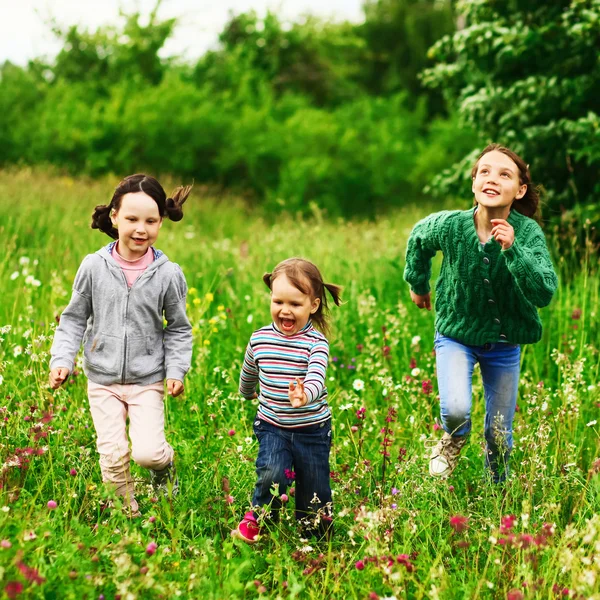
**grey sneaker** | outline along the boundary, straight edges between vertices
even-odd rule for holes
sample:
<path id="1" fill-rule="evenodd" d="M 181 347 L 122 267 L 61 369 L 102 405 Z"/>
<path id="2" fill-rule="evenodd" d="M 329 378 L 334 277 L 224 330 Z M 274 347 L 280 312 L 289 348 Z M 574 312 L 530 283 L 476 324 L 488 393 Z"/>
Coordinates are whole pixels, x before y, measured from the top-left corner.
<path id="1" fill-rule="evenodd" d="M 158 470 L 149 469 L 151 482 L 154 489 L 167 497 L 171 496 L 174 497 L 179 493 L 179 482 L 174 463 L 170 462 L 164 469 Z"/>
<path id="2" fill-rule="evenodd" d="M 431 476 L 442 478 L 448 477 L 456 467 L 460 453 L 463 447 L 467 443 L 468 436 L 452 436 L 445 432 L 442 437 L 432 450 L 429 463 L 429 472 Z"/>

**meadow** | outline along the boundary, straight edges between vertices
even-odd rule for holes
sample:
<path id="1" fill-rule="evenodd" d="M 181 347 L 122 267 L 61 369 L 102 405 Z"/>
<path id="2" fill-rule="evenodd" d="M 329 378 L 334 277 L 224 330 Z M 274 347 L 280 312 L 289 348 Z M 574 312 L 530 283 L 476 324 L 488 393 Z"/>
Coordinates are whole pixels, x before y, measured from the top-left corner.
<path id="1" fill-rule="evenodd" d="M 433 206 L 402 201 L 400 209 L 372 221 L 330 220 L 315 207 L 309 217 L 264 214 L 238 199 L 196 186 L 181 223 L 164 223 L 156 246 L 184 268 L 189 288 L 189 316 L 193 326 L 194 356 L 183 397 L 166 399 L 167 437 L 175 449 L 182 491 L 174 501 L 155 497 L 145 471 L 133 466 L 142 518 L 129 519 L 117 508 L 105 509 L 111 494 L 102 486 L 84 376 L 79 370 L 55 393 L 48 386 L 49 351 L 57 318 L 68 302 L 73 279 L 81 259 L 110 240 L 89 226 L 94 205 L 108 203 L 116 178 L 78 179 L 36 170 L 0 170 L 0 395 L 0 596 L 9 598 L 112 599 L 192 598 L 495 599 L 600 599 L 600 361 L 598 257 L 582 240 L 560 244 L 547 232 L 561 284 L 550 306 L 542 311 L 544 337 L 538 344 L 524 347 L 511 476 L 504 486 L 494 486 L 483 476 L 483 390 L 478 374 L 474 383 L 473 435 L 452 478 L 432 481 L 427 472 L 428 443 L 440 436 L 433 345 L 433 314 L 414 308 L 402 278 L 406 240 L 414 222 L 435 209 L 470 207 L 470 200 Z M 256 403 L 242 399 L 236 391 L 244 349 L 252 331 L 269 322 L 269 293 L 260 278 L 278 262 L 291 255 L 301 255 L 316 262 L 327 280 L 344 286 L 344 305 L 332 310 L 331 358 L 327 379 L 333 418 L 332 474 L 335 506 L 335 535 L 329 542 L 300 539 L 294 520 L 292 496 L 280 523 L 252 547 L 229 535 L 250 503 L 257 444 L 251 432 Z"/>

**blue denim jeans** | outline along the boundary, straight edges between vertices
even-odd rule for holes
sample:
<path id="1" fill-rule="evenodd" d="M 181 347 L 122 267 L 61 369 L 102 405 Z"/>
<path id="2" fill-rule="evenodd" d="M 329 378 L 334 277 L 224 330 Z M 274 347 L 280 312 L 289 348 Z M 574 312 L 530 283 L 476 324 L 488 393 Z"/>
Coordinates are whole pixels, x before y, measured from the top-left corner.
<path id="1" fill-rule="evenodd" d="M 287 429 L 274 426 L 257 417 L 254 422 L 254 431 L 259 443 L 259 450 L 256 462 L 257 481 L 251 502 L 255 510 L 260 507 L 268 506 L 272 517 L 276 521 L 281 505 L 280 497 L 292 482 L 286 477 L 286 470 L 295 470 L 295 517 L 307 525 L 308 530 L 323 531 L 328 529 L 331 519 L 332 499 L 330 481 L 329 457 L 331 445 L 331 421 L 298 429 Z M 325 517 L 326 525 L 322 524 L 312 527 L 315 513 Z M 271 490 L 278 485 L 277 495 L 273 495 Z M 316 519 L 319 524 L 321 519 Z"/>
<path id="2" fill-rule="evenodd" d="M 471 429 L 472 377 L 475 364 L 479 363 L 483 382 L 486 412 L 484 431 L 486 442 L 486 465 L 496 483 L 504 480 L 508 474 L 508 462 L 513 443 L 513 425 L 518 389 L 520 369 L 520 346 L 507 343 L 492 343 L 481 346 L 470 346 L 436 332 L 434 343 L 436 355 L 438 385 L 440 393 L 441 415 L 442 424 L 445 431 L 453 436 L 464 436 L 469 434 Z"/>

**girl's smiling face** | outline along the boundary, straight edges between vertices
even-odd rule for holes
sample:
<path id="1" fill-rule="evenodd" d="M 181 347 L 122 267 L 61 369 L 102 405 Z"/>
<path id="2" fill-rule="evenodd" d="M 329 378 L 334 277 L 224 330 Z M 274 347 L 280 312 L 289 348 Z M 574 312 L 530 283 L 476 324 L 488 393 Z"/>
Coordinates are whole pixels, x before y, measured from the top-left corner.
<path id="1" fill-rule="evenodd" d="M 317 311 L 320 304 L 320 298 L 314 298 L 310 295 L 303 292 L 293 285 L 285 274 L 281 274 L 274 279 L 271 283 L 271 314 L 273 321 L 277 327 L 284 335 L 289 336 L 296 334 L 306 326 L 311 315 Z M 306 289 L 310 288 L 308 281 L 306 281 Z"/>
<path id="2" fill-rule="evenodd" d="M 111 214 L 111 219 L 118 231 L 118 252 L 125 260 L 135 260 L 141 258 L 152 244 L 156 241 L 162 222 L 156 201 L 144 192 L 126 193 L 122 198 L 119 209 Z"/>
<path id="3" fill-rule="evenodd" d="M 527 190 L 527 185 L 521 184 L 520 179 L 519 168 L 511 158 L 499 151 L 494 150 L 487 153 L 480 158 L 473 181 L 472 188 L 477 203 L 488 208 L 510 208 L 513 202 L 523 197 Z"/>

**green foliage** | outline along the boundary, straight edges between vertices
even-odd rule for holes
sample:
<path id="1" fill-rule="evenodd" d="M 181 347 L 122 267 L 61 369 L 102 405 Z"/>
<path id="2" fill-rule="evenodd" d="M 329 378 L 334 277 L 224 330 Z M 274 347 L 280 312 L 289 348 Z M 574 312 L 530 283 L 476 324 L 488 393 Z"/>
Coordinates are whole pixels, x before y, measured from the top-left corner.
<path id="1" fill-rule="evenodd" d="M 36 60 L 23 69 L 7 63 L 0 69 L 0 133 L 4 142 L 0 151 L 0 164 L 53 164 L 75 174 L 129 173 L 145 170 L 158 174 L 169 173 L 250 193 L 256 203 L 306 213 L 322 208 L 332 215 L 370 214 L 418 196 L 432 175 L 431 164 L 450 164 L 459 157 L 467 140 L 474 138 L 468 129 L 461 130 L 460 143 L 448 133 L 454 122 L 446 127 L 439 120 L 430 128 L 430 105 L 413 84 L 424 59 L 424 47 L 408 56 L 406 44 L 447 11 L 446 3 L 396 1 L 369 5 L 366 24 L 327 23 L 311 18 L 287 26 L 272 12 L 262 19 L 252 12 L 233 16 L 220 35 L 220 49 L 206 53 L 193 67 L 160 58 L 159 52 L 175 26 L 175 20 L 160 21 L 156 15 L 157 6 L 144 26 L 139 13 L 124 15 L 122 25 L 89 32 L 74 26 L 65 30 L 53 25 L 64 46 L 52 65 Z M 379 37 L 393 43 L 387 20 L 389 10 L 394 24 L 405 22 L 412 34 L 389 55 L 385 68 L 370 69 L 382 55 L 375 47 Z M 427 35 L 437 36 L 437 24 Z"/>
<path id="2" fill-rule="evenodd" d="M 419 77 L 422 70 L 432 64 L 428 55 L 429 48 L 443 36 L 452 33 L 455 29 L 453 4 L 452 0 L 364 0 L 365 21 L 359 28 L 368 48 L 368 59 L 363 74 L 367 89 L 373 94 L 386 94 L 406 91 L 412 99 L 418 99 L 425 91 Z M 440 110 L 435 101 L 440 99 L 436 97 L 430 99 L 434 113 Z"/>
<path id="3" fill-rule="evenodd" d="M 358 82 L 361 72 L 361 66 L 366 57 L 364 40 L 359 35 L 353 26 L 347 23 L 333 24 L 309 18 L 303 23 L 294 23 L 287 29 L 276 15 L 270 12 L 261 20 L 253 11 L 233 16 L 220 35 L 221 50 L 208 52 L 195 66 L 194 77 L 199 85 L 211 84 L 217 90 L 231 89 L 240 80 L 236 66 L 242 64 L 246 73 L 253 77 L 268 81 L 276 97 L 288 93 L 306 96 L 315 106 L 331 106 L 346 101 L 363 92 Z"/>
<path id="4" fill-rule="evenodd" d="M 53 30 L 55 34 L 63 43 L 63 47 L 57 56 L 51 69 L 52 77 L 58 81 L 63 81 L 79 83 L 85 81 L 91 86 L 97 86 L 98 92 L 105 91 L 117 82 L 127 80 L 134 84 L 159 84 L 169 63 L 159 58 L 158 53 L 172 32 L 175 24 L 175 19 L 158 21 L 156 14 L 160 1 L 151 13 L 147 25 L 140 25 L 141 13 L 123 14 L 125 22 L 121 29 L 106 27 L 93 32 L 82 31 L 76 25 L 63 30 L 55 23 Z"/>
<path id="5" fill-rule="evenodd" d="M 544 185 L 551 214 L 580 203 L 594 203 L 600 191 L 597 174 L 600 163 L 600 119 L 598 115 L 598 98 L 600 94 L 600 66 L 597 49 L 600 45 L 600 0 L 561 0 L 557 2 L 508 0 L 463 0 L 456 6 L 466 25 L 453 35 L 444 37 L 432 47 L 431 56 L 438 64 L 425 72 L 424 81 L 430 86 L 441 89 L 451 106 L 457 106 L 462 122 L 479 132 L 481 146 L 490 141 L 502 143 L 512 148 L 530 162 L 534 180 Z M 462 175 L 454 178 L 445 174 L 436 179 L 433 187 L 440 193 L 465 191 L 468 174 L 463 161 L 455 170 Z"/>

